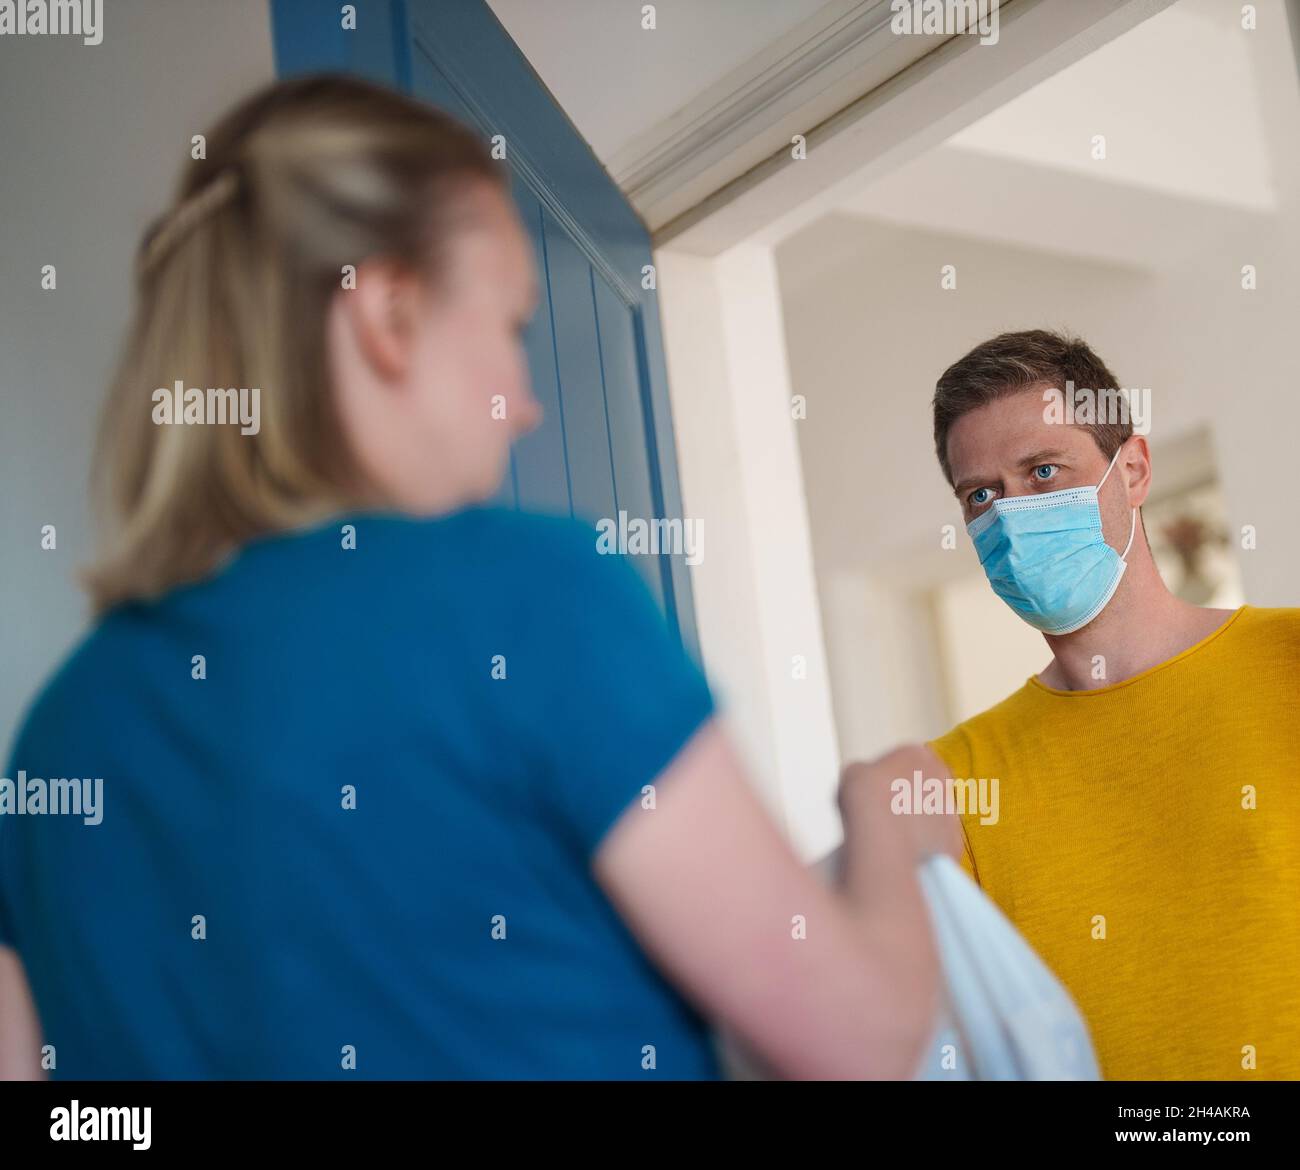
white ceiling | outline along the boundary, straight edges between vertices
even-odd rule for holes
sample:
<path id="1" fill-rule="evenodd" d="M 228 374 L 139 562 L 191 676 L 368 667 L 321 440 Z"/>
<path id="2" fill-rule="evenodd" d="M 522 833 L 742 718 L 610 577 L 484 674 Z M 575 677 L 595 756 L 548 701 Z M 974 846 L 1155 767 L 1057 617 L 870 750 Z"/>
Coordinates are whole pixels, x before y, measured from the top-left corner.
<path id="1" fill-rule="evenodd" d="M 824 6 L 827 0 L 655 0 L 656 29 L 642 29 L 642 0 L 488 0 L 489 5 L 600 159 L 607 165 L 628 145 L 673 116 L 717 82 Z"/>
<path id="2" fill-rule="evenodd" d="M 1283 140 L 1277 112 L 1292 107 L 1297 79 L 1281 0 L 1263 0 L 1258 6 L 1261 27 L 1252 33 L 1241 29 L 1239 7 L 1219 0 L 1181 0 L 922 155 L 845 199 L 837 211 L 897 224 L 1098 260 L 1128 267 L 1156 268 L 1178 263 L 1198 250 L 1206 235 L 1250 234 L 1279 211 L 1277 164 L 1292 148 Z M 1091 154 L 1093 135 L 1105 135 L 1106 159 L 1097 161 Z"/>
<path id="3" fill-rule="evenodd" d="M 1240 27 L 1240 6 L 1219 0 L 1182 0 L 950 138 L 950 145 L 1079 175 L 1214 202 L 1268 211 L 1277 205 L 1252 50 L 1259 39 L 1285 31 L 1285 18 L 1278 4 L 1259 4 L 1265 28 L 1247 32 Z M 1105 135 L 1107 158 L 1096 162 L 1090 152 L 1093 135 Z"/>

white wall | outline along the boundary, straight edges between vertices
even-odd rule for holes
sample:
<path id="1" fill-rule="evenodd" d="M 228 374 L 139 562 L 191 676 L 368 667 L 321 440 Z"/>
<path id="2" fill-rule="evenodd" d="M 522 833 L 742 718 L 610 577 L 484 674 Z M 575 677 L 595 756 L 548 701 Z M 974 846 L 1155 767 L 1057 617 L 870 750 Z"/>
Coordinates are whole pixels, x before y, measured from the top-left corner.
<path id="1" fill-rule="evenodd" d="M 117 0 L 105 5 L 103 44 L 88 47 L 75 37 L 0 37 L 0 147 L 0 355 L 0 550 L 0 743 L 8 744 L 25 703 L 85 625 L 86 609 L 73 574 L 92 557 L 87 477 L 97 413 L 131 306 L 134 246 L 148 221 L 165 206 L 194 134 L 202 132 L 228 104 L 273 75 L 267 0 Z M 41 528 L 57 526 L 57 551 L 41 551 Z M 56 265 L 57 290 L 41 290 L 41 268 Z"/>
<path id="2" fill-rule="evenodd" d="M 667 250 L 656 256 L 684 511 L 706 525 L 706 557 L 691 570 L 704 664 L 719 691 L 733 731 L 759 791 L 801 855 L 810 860 L 828 852 L 840 839 L 834 801 L 839 763 L 795 426 L 775 258 L 768 247 L 743 245 L 712 262 Z"/>

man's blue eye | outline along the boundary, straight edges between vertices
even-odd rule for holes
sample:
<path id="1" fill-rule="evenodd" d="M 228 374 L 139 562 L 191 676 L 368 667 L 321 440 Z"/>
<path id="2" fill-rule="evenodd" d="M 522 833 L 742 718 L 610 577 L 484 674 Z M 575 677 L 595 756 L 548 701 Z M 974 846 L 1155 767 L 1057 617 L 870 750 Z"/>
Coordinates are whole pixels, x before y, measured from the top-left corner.
<path id="1" fill-rule="evenodd" d="M 969 502 L 973 505 L 978 507 L 988 502 L 988 497 L 984 493 L 991 493 L 992 489 L 983 487 L 971 493 L 969 497 Z"/>
<path id="2" fill-rule="evenodd" d="M 1039 479 L 1043 481 L 1049 480 L 1054 477 L 1059 469 L 1059 465 L 1047 464 L 1034 467 L 1034 475 Z M 1046 471 L 1048 474 L 1041 474 Z"/>

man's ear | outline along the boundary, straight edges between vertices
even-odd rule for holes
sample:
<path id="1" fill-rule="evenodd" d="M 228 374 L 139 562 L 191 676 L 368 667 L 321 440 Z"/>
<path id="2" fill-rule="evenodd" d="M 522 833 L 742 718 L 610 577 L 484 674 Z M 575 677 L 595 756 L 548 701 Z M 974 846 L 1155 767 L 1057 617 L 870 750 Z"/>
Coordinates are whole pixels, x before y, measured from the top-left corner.
<path id="1" fill-rule="evenodd" d="M 344 318 L 353 335 L 358 353 L 384 381 L 399 381 L 404 378 L 413 359 L 414 342 L 421 305 L 421 289 L 418 277 L 408 268 L 393 260 L 376 258 L 363 262 L 357 269 L 355 288 L 340 290 L 336 295 L 341 297 Z"/>
<path id="2" fill-rule="evenodd" d="M 1149 446 L 1144 436 L 1135 434 L 1131 438 L 1125 453 L 1121 456 L 1129 498 L 1130 507 L 1142 507 L 1150 491 L 1152 474 Z"/>

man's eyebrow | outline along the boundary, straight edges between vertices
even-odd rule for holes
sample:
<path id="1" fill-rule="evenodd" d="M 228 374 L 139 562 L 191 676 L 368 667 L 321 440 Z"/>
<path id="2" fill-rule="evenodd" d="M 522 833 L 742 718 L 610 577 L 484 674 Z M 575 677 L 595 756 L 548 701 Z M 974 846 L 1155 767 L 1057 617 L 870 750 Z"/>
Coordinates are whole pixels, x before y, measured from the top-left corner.
<path id="1" fill-rule="evenodd" d="M 1033 466 L 1068 456 L 1068 452 L 1057 449 L 1041 449 L 1023 456 L 1017 461 L 1016 466 L 1021 468 Z M 982 476 L 976 475 L 962 480 L 954 488 L 954 494 L 959 497 L 970 487 L 988 485 L 996 477 Z"/>
<path id="2" fill-rule="evenodd" d="M 1071 453 L 1058 449 L 1043 449 L 1024 456 L 1018 463 L 1019 467 L 1031 466 L 1057 459 L 1066 457 Z"/>

